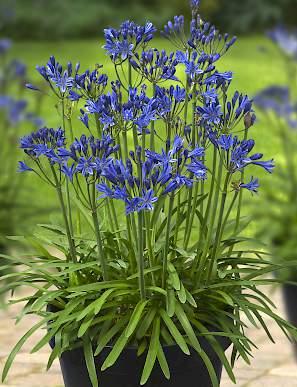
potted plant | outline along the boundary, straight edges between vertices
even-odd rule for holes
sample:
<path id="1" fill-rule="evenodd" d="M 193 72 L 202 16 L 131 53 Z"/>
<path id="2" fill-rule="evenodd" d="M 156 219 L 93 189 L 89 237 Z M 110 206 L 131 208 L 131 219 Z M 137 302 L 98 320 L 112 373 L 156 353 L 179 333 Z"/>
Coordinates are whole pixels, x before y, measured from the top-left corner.
<path id="1" fill-rule="evenodd" d="M 296 203 L 297 185 L 296 165 L 297 167 L 296 150 L 297 141 L 296 137 L 297 117 L 296 88 L 297 54 L 297 34 L 282 27 L 277 27 L 269 33 L 269 37 L 275 42 L 283 58 L 288 82 L 292 86 L 273 85 L 259 92 L 253 100 L 263 114 L 263 118 L 279 141 L 283 159 L 275 179 L 273 190 L 267 185 L 264 191 L 263 204 L 256 212 L 261 218 L 266 220 L 263 225 L 263 229 L 259 229 L 259 237 L 264 238 L 271 247 L 272 255 L 276 261 L 294 261 L 296 257 L 297 213 Z M 293 266 L 275 273 L 283 282 L 283 293 L 289 320 L 293 325 L 297 326 L 296 300 L 297 292 L 297 269 Z"/>
<path id="2" fill-rule="evenodd" d="M 250 246 L 253 240 L 239 235 L 251 219 L 241 216 L 242 196 L 245 190 L 256 192 L 259 181 L 249 175 L 257 167 L 272 172 L 274 160 L 262 161 L 262 154 L 253 152 L 255 144 L 248 133 L 255 120 L 251 99 L 237 91 L 230 96 L 231 72 L 218 72 L 217 62 L 235 42 L 235 38 L 223 35 L 198 15 L 198 0 L 191 2 L 192 18 L 189 34 L 184 26 L 184 18 L 179 16 L 165 26 L 163 34 L 179 48 L 171 54 L 148 47 L 157 31 L 151 23 L 141 26 L 129 21 L 123 23 L 119 30 L 105 29 L 105 48 L 113 64 L 117 78 L 110 82 L 99 65 L 92 71 L 80 72 L 79 65 L 68 64 L 65 69 L 52 56 L 46 66 L 36 67 L 56 97 L 62 121 L 60 129 L 43 128 L 22 138 L 20 144 L 26 155 L 26 160 L 20 162 L 20 171 L 33 173 L 52 190 L 56 191 L 63 223 L 39 225 L 43 231 L 26 240 L 36 248 L 32 255 L 8 257 L 15 265 L 23 267 L 14 274 L 13 290 L 25 285 L 34 288 L 34 293 L 20 300 L 27 301 L 20 315 L 32 314 L 40 316 L 40 321 L 23 336 L 9 355 L 3 371 L 3 381 L 16 355 L 26 340 L 39 328 L 46 328 L 44 336 L 33 348 L 34 353 L 50 342 L 52 350 L 47 366 L 59 357 L 66 386 L 178 386 L 187 385 L 218 386 L 223 364 L 231 380 L 236 382 L 232 369 L 238 356 L 249 362 L 253 344 L 246 331 L 247 321 L 264 329 L 271 338 L 262 316 L 266 315 L 274 319 L 283 331 L 296 337 L 296 329 L 275 313 L 269 300 L 258 286 L 274 283 L 266 275 L 284 266 L 266 259 L 265 254 Z M 80 109 L 80 119 L 88 134 L 81 134 L 81 129 L 73 119 L 76 109 Z M 233 351 L 229 360 L 224 352 L 231 344 Z"/>

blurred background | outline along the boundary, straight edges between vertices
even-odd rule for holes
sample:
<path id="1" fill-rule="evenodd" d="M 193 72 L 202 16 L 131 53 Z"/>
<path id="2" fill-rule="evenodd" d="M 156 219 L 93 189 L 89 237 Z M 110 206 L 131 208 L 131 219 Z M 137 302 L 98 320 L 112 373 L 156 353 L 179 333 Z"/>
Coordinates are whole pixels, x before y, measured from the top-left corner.
<path id="1" fill-rule="evenodd" d="M 40 186 L 34 176 L 17 175 L 17 162 L 20 158 L 18 147 L 18 136 L 29 132 L 43 123 L 49 127 L 58 125 L 59 117 L 52 98 L 41 93 L 35 93 L 25 88 L 25 83 L 32 83 L 41 87 L 40 78 L 34 66 L 45 64 L 52 54 L 63 64 L 81 61 L 81 69 L 92 68 L 95 63 L 103 64 L 107 73 L 112 76 L 113 69 L 103 49 L 103 29 L 108 26 L 116 27 L 127 18 L 143 23 L 150 19 L 159 29 L 175 15 L 183 14 L 190 20 L 189 0 L 0 0 L 0 213 L 0 253 L 21 247 L 15 237 L 7 240 L 6 236 L 30 234 L 37 223 L 42 223 L 56 216 L 54 194 L 49 191 L 47 186 Z M 297 188 L 294 184 L 297 179 L 296 144 L 297 132 L 293 125 L 297 109 L 297 80 L 296 76 L 297 60 L 297 0 L 201 0 L 201 16 L 213 23 L 223 32 L 228 32 L 239 36 L 238 42 L 219 64 L 219 71 L 233 70 L 234 78 L 231 92 L 236 89 L 253 97 L 259 95 L 256 112 L 258 116 L 257 124 L 251 129 L 251 137 L 255 138 L 258 148 L 265 153 L 265 159 L 274 158 L 277 166 L 276 177 L 265 180 L 264 174 L 259 176 L 261 187 L 259 195 L 247 197 L 245 211 L 257 219 L 247 232 L 265 242 L 276 259 L 297 259 Z M 260 345 L 266 349 L 266 366 L 259 370 L 259 364 L 248 374 L 242 371 L 239 378 L 244 386 L 258 387 L 268 382 L 273 386 L 297 386 L 297 373 L 289 345 L 282 341 L 278 352 L 264 343 Z M 286 34 L 281 41 L 267 36 L 267 31 L 281 25 Z M 40 384 L 30 381 L 30 373 L 27 366 L 29 386 L 58 386 L 54 376 Z M 279 92 L 268 91 L 263 97 L 263 90 L 274 85 L 287 89 L 286 98 L 282 98 Z M 172 50 L 169 42 L 159 38 L 153 42 L 157 48 Z M 0 329 L 0 346 L 7 352 L 11 346 Z M 297 269 L 283 275 L 285 280 L 297 281 Z M 282 299 L 277 291 L 272 297 L 283 309 Z M 7 262 L 2 258 L 0 275 L 4 273 Z M 26 386 L 25 381 L 19 378 L 13 385 Z M 8 323 L 9 315 L 4 313 L 3 326 Z M 224 386 L 232 385 L 225 379 Z M 256 383 L 263 377 L 263 384 Z M 282 371 L 274 371 L 281 367 Z"/>

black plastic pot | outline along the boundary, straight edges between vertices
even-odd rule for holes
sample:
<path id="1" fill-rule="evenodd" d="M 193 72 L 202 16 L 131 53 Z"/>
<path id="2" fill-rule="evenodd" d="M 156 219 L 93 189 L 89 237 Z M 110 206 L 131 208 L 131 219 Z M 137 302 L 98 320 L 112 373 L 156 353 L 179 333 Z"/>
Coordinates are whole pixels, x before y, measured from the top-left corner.
<path id="1" fill-rule="evenodd" d="M 289 322 L 293 325 L 297 327 L 297 285 L 296 285 L 287 284 L 283 285 L 283 295 L 287 314 Z M 297 343 L 295 340 L 294 342 L 294 349 L 296 358 L 297 360 Z"/>
<path id="2" fill-rule="evenodd" d="M 147 387 L 213 387 L 207 370 L 201 358 L 196 352 L 192 351 L 190 356 L 185 355 L 177 346 L 165 346 L 164 350 L 169 366 L 171 374 L 170 381 L 165 378 L 159 365 L 155 365 L 149 381 L 144 385 Z M 99 356 L 95 357 L 95 361 L 99 383 L 100 387 L 138 387 L 145 359 L 145 354 L 138 358 L 134 347 L 125 349 L 114 366 L 102 372 L 100 368 L 112 347 L 106 347 Z M 82 347 L 63 353 L 60 359 L 60 363 L 64 381 L 66 387 L 92 387 L 86 366 Z M 201 346 L 209 357 L 213 365 L 219 380 L 220 380 L 222 371 L 222 363 L 205 338 L 201 338 L 200 342 Z M 230 346 L 230 342 L 227 338 L 221 337 L 216 337 L 224 351 Z M 53 341 L 51 345 L 53 348 Z"/>

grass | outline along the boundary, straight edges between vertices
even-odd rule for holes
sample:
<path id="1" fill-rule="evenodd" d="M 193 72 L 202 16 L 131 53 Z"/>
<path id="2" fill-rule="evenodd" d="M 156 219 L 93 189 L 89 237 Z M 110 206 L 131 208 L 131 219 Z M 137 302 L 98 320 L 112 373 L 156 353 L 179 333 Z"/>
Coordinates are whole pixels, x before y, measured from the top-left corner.
<path id="1" fill-rule="evenodd" d="M 219 71 L 230 70 L 234 72 L 234 80 L 232 84 L 232 90 L 238 90 L 252 96 L 261 89 L 274 83 L 285 83 L 285 72 L 281 70 L 283 66 L 282 59 L 275 47 L 265 38 L 257 37 L 241 38 L 225 57 L 219 62 L 218 67 Z M 33 83 L 41 80 L 35 68 L 36 64 L 45 64 L 50 55 L 55 55 L 58 61 L 64 64 L 68 61 L 81 62 L 81 69 L 92 68 L 95 63 L 103 64 L 105 73 L 113 76 L 113 66 L 102 49 L 103 41 L 98 39 L 93 41 L 62 41 L 57 43 L 45 42 L 24 42 L 15 44 L 12 51 L 12 56 L 19 58 L 27 64 L 30 78 Z M 276 137 L 264 121 L 259 120 L 251 130 L 250 134 L 256 141 L 258 150 L 265 153 L 265 159 L 275 158 L 276 164 L 281 157 L 278 150 L 279 145 Z M 50 188 L 41 186 L 34 176 L 28 176 L 24 181 L 24 185 L 30 190 L 33 200 L 45 206 L 54 201 Z M 59 126 L 60 122 L 55 106 L 55 100 L 47 96 L 42 107 L 42 115 L 47 126 Z M 170 50 L 170 44 L 162 39 L 154 41 L 157 48 Z M 25 91 L 25 96 L 32 100 L 32 91 Z M 254 174 L 262 178 L 263 173 L 257 169 Z M 27 128 L 23 128 L 23 133 L 28 132 Z M 77 126 L 82 124 L 77 121 Z"/>

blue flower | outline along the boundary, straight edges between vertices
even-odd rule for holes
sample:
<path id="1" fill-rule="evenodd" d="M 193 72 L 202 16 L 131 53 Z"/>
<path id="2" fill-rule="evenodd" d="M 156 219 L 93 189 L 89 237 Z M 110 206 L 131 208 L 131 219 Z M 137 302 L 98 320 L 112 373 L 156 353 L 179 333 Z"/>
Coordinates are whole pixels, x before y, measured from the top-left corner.
<path id="1" fill-rule="evenodd" d="M 72 102 L 76 102 L 79 101 L 82 96 L 74 91 L 72 90 L 69 91 L 69 95 L 68 97 Z"/>
<path id="2" fill-rule="evenodd" d="M 103 94 L 108 82 L 108 78 L 106 74 L 99 74 L 99 68 L 94 69 L 93 71 L 87 70 L 81 74 L 76 74 L 75 79 L 75 83 L 80 92 L 87 98 L 95 100 L 99 98 L 99 96 Z"/>
<path id="3" fill-rule="evenodd" d="M 94 170 L 96 170 L 96 163 L 93 162 L 93 158 L 91 155 L 89 158 L 81 157 L 78 161 L 76 168 L 76 171 L 80 172 L 84 177 L 87 177 L 94 174 Z"/>
<path id="4" fill-rule="evenodd" d="M 85 125 L 88 130 L 89 128 L 89 119 L 88 115 L 84 112 L 85 111 L 81 109 L 80 112 L 81 112 L 81 116 L 79 116 L 80 121 Z"/>
<path id="5" fill-rule="evenodd" d="M 71 182 L 73 181 L 73 177 L 76 171 L 75 166 L 75 165 L 73 162 L 69 168 L 67 164 L 63 164 L 61 168 L 61 172 L 66 175 Z"/>
<path id="6" fill-rule="evenodd" d="M 134 212 L 138 212 L 139 210 L 139 206 L 142 200 L 140 197 L 133 197 L 135 198 L 128 199 L 127 198 L 125 202 L 126 204 L 126 214 L 128 215 Z"/>
<path id="7" fill-rule="evenodd" d="M 240 188 L 244 188 L 247 189 L 253 193 L 258 193 L 259 183 L 258 179 L 256 178 L 251 177 L 251 179 L 249 183 L 242 183 L 240 184 Z"/>
<path id="8" fill-rule="evenodd" d="M 163 194 L 167 194 L 172 192 L 178 189 L 183 186 L 185 186 L 189 188 L 192 187 L 193 183 L 192 179 L 182 175 L 176 175 L 176 176 L 172 178 L 163 192 Z"/>
<path id="9" fill-rule="evenodd" d="M 195 175 L 196 179 L 201 180 L 205 180 L 207 177 L 207 169 L 205 165 L 200 161 L 195 159 L 192 159 L 190 164 L 187 165 L 187 170 Z"/>
<path id="10" fill-rule="evenodd" d="M 259 166 L 266 170 L 268 173 L 272 173 L 275 167 L 275 164 L 273 159 L 266 161 L 253 161 L 251 157 L 250 161 L 245 161 L 246 164 L 251 164 Z"/>
<path id="11" fill-rule="evenodd" d="M 114 190 L 109 187 L 106 183 L 99 183 L 101 184 L 97 184 L 96 187 L 97 190 L 103 194 L 98 198 L 113 198 L 114 196 Z"/>
<path id="12" fill-rule="evenodd" d="M 232 81 L 233 75 L 233 73 L 231 72 L 226 72 L 222 73 L 216 72 L 204 80 L 206 81 L 203 82 L 207 85 L 211 85 L 215 84 L 217 88 L 227 83 L 228 85 Z"/>
<path id="13" fill-rule="evenodd" d="M 194 8 L 198 8 L 200 4 L 200 0 L 190 0 L 190 4 L 192 9 Z"/>
<path id="14" fill-rule="evenodd" d="M 26 166 L 28 165 L 24 163 L 26 162 L 20 161 L 18 162 L 19 164 L 18 172 L 22 172 L 33 171 L 33 169 L 28 166 Z"/>
<path id="15" fill-rule="evenodd" d="M 34 91 L 40 91 L 40 89 L 36 86 L 30 83 L 26 83 L 25 86 L 27 88 Z"/>
<path id="16" fill-rule="evenodd" d="M 211 103 L 208 105 L 201 107 L 197 107 L 197 112 L 201 115 L 201 119 L 208 124 L 211 124 L 218 125 L 221 121 L 223 114 L 221 110 L 221 107 L 217 101 L 215 103 Z"/>
<path id="17" fill-rule="evenodd" d="M 233 145 L 233 136 L 231 135 L 221 135 L 218 140 L 218 144 L 222 150 L 228 151 Z"/>
<path id="18" fill-rule="evenodd" d="M 153 189 L 149 189 L 149 190 L 145 192 L 143 196 L 141 197 L 141 201 L 139 202 L 139 206 L 138 211 L 146 210 L 151 211 L 153 210 L 153 204 L 158 201 L 158 197 L 154 196 L 155 195 Z"/>
<path id="19" fill-rule="evenodd" d="M 244 140 L 240 142 L 234 139 L 233 140 L 233 148 L 231 153 L 231 157 L 230 164 L 229 168 L 232 173 L 236 172 L 237 170 L 241 170 L 250 165 L 254 165 L 259 166 L 266 170 L 267 172 L 272 173 L 275 165 L 273 160 L 263 161 L 259 161 L 263 156 L 262 154 L 258 153 L 249 156 L 249 152 L 250 153 L 254 147 L 255 143 L 253 140 Z"/>

